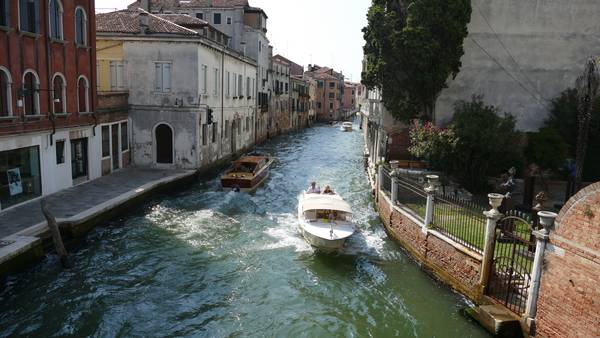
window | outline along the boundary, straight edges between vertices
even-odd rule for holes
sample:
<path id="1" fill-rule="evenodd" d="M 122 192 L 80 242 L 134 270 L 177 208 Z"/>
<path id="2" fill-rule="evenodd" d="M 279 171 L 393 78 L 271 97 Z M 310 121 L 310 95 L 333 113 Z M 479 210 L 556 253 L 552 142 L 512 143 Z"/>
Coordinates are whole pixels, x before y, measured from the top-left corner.
<path id="1" fill-rule="evenodd" d="M 215 121 L 212 125 L 212 143 L 215 143 L 217 139 L 218 131 L 218 123 L 216 122 Z"/>
<path id="2" fill-rule="evenodd" d="M 231 17 L 227 17 L 226 21 L 228 25 L 231 25 L 232 23 L 232 18 Z"/>
<path id="3" fill-rule="evenodd" d="M 202 73 L 201 78 L 202 92 L 203 94 L 207 94 L 207 84 L 208 84 L 207 80 L 208 72 L 208 68 L 206 65 L 202 65 Z"/>
<path id="4" fill-rule="evenodd" d="M 226 82 L 226 86 L 225 91 L 226 89 L 226 97 L 230 97 L 231 93 L 231 89 L 230 87 L 231 83 L 230 78 L 231 75 L 229 71 L 226 71 L 226 75 L 225 78 Z"/>
<path id="5" fill-rule="evenodd" d="M 330 82 L 329 85 L 330 88 L 335 88 L 335 82 Z"/>
<path id="6" fill-rule="evenodd" d="M 28 71 L 24 74 L 23 83 L 23 89 L 24 109 L 25 115 L 40 115 L 39 100 L 39 81 L 38 77 L 36 73 L 32 71 Z"/>
<path id="7" fill-rule="evenodd" d="M 229 120 L 225 120 L 225 126 L 224 124 L 225 129 L 224 131 L 224 135 L 222 135 L 222 138 L 228 138 L 229 132 Z"/>
<path id="8" fill-rule="evenodd" d="M 259 52 L 263 51 L 262 50 L 262 41 L 259 41 L 258 48 Z"/>
<path id="9" fill-rule="evenodd" d="M 126 122 L 122 122 L 121 125 L 121 150 L 124 151 L 129 150 L 128 128 L 128 123 Z"/>
<path id="10" fill-rule="evenodd" d="M 41 195 L 41 174 L 40 165 L 39 146 L 29 147 L 0 152 L 0 203 L 3 209 L 16 204 L 32 199 Z"/>
<path id="11" fill-rule="evenodd" d="M 108 125 L 104 125 L 106 126 L 102 126 L 102 157 L 110 157 L 110 129 Z"/>
<path id="12" fill-rule="evenodd" d="M 53 98 L 52 96 L 53 106 L 52 104 L 54 114 L 67 114 L 66 105 L 66 90 L 64 77 L 60 74 L 56 73 L 54 77 L 53 82 L 52 88 Z"/>
<path id="13" fill-rule="evenodd" d="M 317 108 L 320 109 L 321 109 L 322 105 L 321 106 L 321 102 L 317 102 Z"/>
<path id="14" fill-rule="evenodd" d="M 50 33 L 50 37 L 59 40 L 63 40 L 63 8 L 62 4 L 60 0 L 50 0 L 49 7 L 49 15 Z"/>
<path id="15" fill-rule="evenodd" d="M 65 158 L 64 154 L 65 142 L 64 140 L 57 140 L 56 143 L 56 163 L 58 164 L 56 165 L 65 163 Z"/>
<path id="16" fill-rule="evenodd" d="M 238 96 L 241 98 L 243 95 L 243 77 L 240 73 L 240 75 L 238 75 Z"/>
<path id="17" fill-rule="evenodd" d="M 322 81 L 317 81 L 317 85 L 319 88 L 323 88 L 324 86 L 324 82 Z"/>
<path id="18" fill-rule="evenodd" d="M 335 93 L 331 92 L 329 94 L 329 98 L 331 99 L 335 99 Z"/>
<path id="19" fill-rule="evenodd" d="M 333 103 L 330 103 L 329 105 L 330 109 L 333 109 Z"/>
<path id="20" fill-rule="evenodd" d="M 203 13 L 196 13 L 196 18 L 203 20 L 204 20 L 204 16 Z"/>
<path id="21" fill-rule="evenodd" d="M 214 13 L 213 18 L 213 24 L 221 24 L 221 13 Z"/>
<path id="22" fill-rule="evenodd" d="M 0 67 L 0 117 L 12 116 L 12 82 L 8 70 L 4 69 L 5 68 Z"/>
<path id="23" fill-rule="evenodd" d="M 172 67 L 172 63 L 168 62 L 155 62 L 155 91 L 161 93 L 167 93 L 171 91 L 171 83 Z"/>
<path id="24" fill-rule="evenodd" d="M 250 77 L 247 77 L 246 80 L 246 94 L 247 98 L 250 98 Z"/>
<path id="25" fill-rule="evenodd" d="M 80 76 L 77 83 L 78 97 L 77 95 L 78 101 L 78 113 L 85 113 L 90 111 L 89 102 L 89 85 L 88 81 L 84 76 Z"/>
<path id="26" fill-rule="evenodd" d="M 10 6 L 11 0 L 0 0 L 0 26 L 9 26 L 10 24 Z"/>
<path id="27" fill-rule="evenodd" d="M 288 93 L 289 89 L 289 84 L 287 83 L 285 83 L 285 92 Z"/>
<path id="28" fill-rule="evenodd" d="M 205 146 L 207 145 L 208 141 L 208 126 L 207 124 L 203 124 L 202 127 L 202 145 Z"/>
<path id="29" fill-rule="evenodd" d="M 76 44 L 82 46 L 87 46 L 87 17 L 85 12 L 83 8 L 77 7 L 75 14 L 75 22 L 76 40 Z"/>
<path id="30" fill-rule="evenodd" d="M 237 74 L 235 73 L 233 73 L 233 90 L 234 100 L 237 96 Z"/>
<path id="31" fill-rule="evenodd" d="M 215 68 L 214 69 L 214 86 L 213 93 L 216 97 L 219 93 L 219 69 Z"/>
<path id="32" fill-rule="evenodd" d="M 19 0 L 19 8 L 20 30 L 25 32 L 38 33 L 40 32 L 39 28 L 40 16 L 39 18 L 40 8 L 40 0 Z"/>
<path id="33" fill-rule="evenodd" d="M 247 133 L 250 129 L 250 118 L 248 117 L 246 117 L 246 131 Z"/>
<path id="34" fill-rule="evenodd" d="M 238 135 L 241 135 L 241 118 L 239 118 L 237 119 L 237 123 L 236 127 Z"/>
<path id="35" fill-rule="evenodd" d="M 110 66 L 111 88 L 112 91 L 120 91 L 125 90 L 127 86 L 125 78 L 125 65 L 123 61 L 110 61 Z M 167 77 L 170 79 L 170 76 Z"/>

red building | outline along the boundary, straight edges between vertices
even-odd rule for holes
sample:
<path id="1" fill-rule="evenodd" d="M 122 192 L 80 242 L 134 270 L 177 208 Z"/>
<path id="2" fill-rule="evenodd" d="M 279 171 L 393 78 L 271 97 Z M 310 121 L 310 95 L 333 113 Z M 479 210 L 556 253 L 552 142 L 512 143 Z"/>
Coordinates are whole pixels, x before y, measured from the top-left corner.
<path id="1" fill-rule="evenodd" d="M 42 195 L 49 194 L 89 179 L 99 176 L 100 166 L 94 164 L 99 160 L 98 149 L 101 141 L 94 131 L 96 120 L 96 100 L 95 21 L 94 0 L 0 0 L 0 88 L 0 210 Z"/>

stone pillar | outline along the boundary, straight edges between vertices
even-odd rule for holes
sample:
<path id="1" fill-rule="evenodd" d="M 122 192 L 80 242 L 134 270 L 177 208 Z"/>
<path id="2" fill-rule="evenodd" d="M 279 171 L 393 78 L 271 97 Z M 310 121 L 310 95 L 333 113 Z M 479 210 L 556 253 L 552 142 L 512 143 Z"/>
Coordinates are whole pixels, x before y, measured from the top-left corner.
<path id="1" fill-rule="evenodd" d="M 531 275 L 531 281 L 526 306 L 525 316 L 530 326 L 536 317 L 537 307 L 537 302 L 539 293 L 540 283 L 543 265 L 543 261 L 547 242 L 548 242 L 550 230 L 554 223 L 557 214 L 552 212 L 540 211 L 538 214 L 540 225 L 544 227 L 540 230 L 534 231 L 533 233 L 536 238 L 536 248 Z"/>
<path id="2" fill-rule="evenodd" d="M 383 165 L 379 165 L 377 168 L 378 172 L 377 173 L 377 179 L 376 183 L 377 191 L 377 197 L 379 198 L 381 192 L 383 179 Z"/>
<path id="3" fill-rule="evenodd" d="M 481 288 L 480 292 L 483 294 L 488 284 L 492 265 L 493 263 L 495 242 L 496 226 L 497 221 L 503 217 L 503 214 L 498 211 L 498 208 L 502 203 L 504 196 L 500 194 L 493 193 L 488 195 L 489 203 L 492 209 L 483 213 L 486 217 L 485 239 L 483 251 L 482 264 L 479 283 Z"/>
<path id="4" fill-rule="evenodd" d="M 435 193 L 438 188 L 439 176 L 435 175 L 427 175 L 426 177 L 428 181 L 428 186 L 424 189 L 427 195 L 426 204 L 425 218 L 424 223 L 423 232 L 426 233 L 433 220 L 434 203 L 434 199 Z"/>

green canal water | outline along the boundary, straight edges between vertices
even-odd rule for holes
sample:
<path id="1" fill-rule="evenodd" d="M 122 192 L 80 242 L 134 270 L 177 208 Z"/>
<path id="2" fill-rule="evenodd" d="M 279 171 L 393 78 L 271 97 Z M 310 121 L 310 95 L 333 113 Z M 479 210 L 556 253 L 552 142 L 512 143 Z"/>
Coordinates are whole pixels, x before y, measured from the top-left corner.
<path id="1" fill-rule="evenodd" d="M 167 336 L 234 337 L 489 337 L 483 329 L 462 315 L 461 309 L 468 305 L 465 299 L 432 279 L 387 237 L 374 210 L 362 161 L 363 142 L 360 132 L 343 133 L 332 127 L 319 126 L 274 140 L 258 149 L 274 154 L 278 159 L 266 184 L 254 195 L 219 192 L 218 179 L 197 183 L 183 191 L 159 196 L 127 215 L 93 231 L 71 254 L 77 266 L 70 271 L 61 271 L 55 257 L 50 255 L 38 266 L 7 280 L 0 290 L 0 336 L 53 337 L 163 337 Z M 345 251 L 337 256 L 315 252 L 298 233 L 296 217 L 297 194 L 315 179 L 322 185 L 330 184 L 353 206 L 360 231 L 354 235 Z"/>

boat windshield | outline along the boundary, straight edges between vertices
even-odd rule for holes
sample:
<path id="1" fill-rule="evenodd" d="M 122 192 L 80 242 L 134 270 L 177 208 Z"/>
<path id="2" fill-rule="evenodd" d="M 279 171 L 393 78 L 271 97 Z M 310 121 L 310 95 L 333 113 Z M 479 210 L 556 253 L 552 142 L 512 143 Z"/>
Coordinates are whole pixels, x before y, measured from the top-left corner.
<path id="1" fill-rule="evenodd" d="M 240 163 L 236 163 L 233 169 L 234 172 L 253 173 L 256 169 L 257 165 L 257 163 L 247 162 L 238 162 Z"/>
<path id="2" fill-rule="evenodd" d="M 305 212 L 305 218 L 311 221 L 321 220 L 326 223 L 331 220 L 340 221 L 350 221 L 351 214 L 345 212 L 334 210 L 309 210 Z"/>

